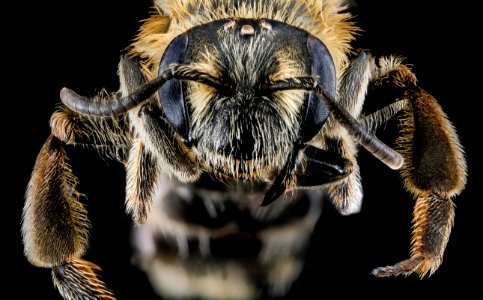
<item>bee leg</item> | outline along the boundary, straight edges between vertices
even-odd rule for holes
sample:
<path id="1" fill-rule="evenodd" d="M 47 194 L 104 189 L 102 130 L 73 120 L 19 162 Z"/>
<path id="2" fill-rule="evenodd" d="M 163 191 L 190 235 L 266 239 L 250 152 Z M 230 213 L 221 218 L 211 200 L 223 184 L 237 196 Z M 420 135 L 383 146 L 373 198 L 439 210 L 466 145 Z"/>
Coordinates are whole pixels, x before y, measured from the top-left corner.
<path id="1" fill-rule="evenodd" d="M 190 156 L 190 149 L 181 140 L 176 138 L 174 131 L 163 117 L 160 109 L 150 106 L 145 106 L 141 108 L 139 115 L 142 125 L 142 129 L 146 135 L 144 139 L 150 150 L 155 154 L 166 173 L 174 175 L 182 182 L 192 182 L 198 179 L 201 173 L 198 166 Z"/>
<path id="2" fill-rule="evenodd" d="M 146 147 L 137 133 L 132 143 L 125 166 L 126 174 L 126 199 L 125 197 L 126 212 L 132 216 L 134 223 L 139 225 L 144 223 L 151 208 L 152 204 L 152 197 L 160 170 L 159 164 L 156 158 Z M 121 87 L 121 93 L 125 96 L 131 94 L 136 88 L 145 84 L 147 80 L 143 73 L 137 59 L 126 53 L 122 56 L 119 64 Z M 131 113 L 131 119 L 138 119 L 135 113 Z"/>
<path id="3" fill-rule="evenodd" d="M 433 96 L 417 86 L 414 74 L 405 66 L 396 61 L 383 59 L 380 64 L 384 69 L 376 84 L 388 84 L 399 91 L 400 99 L 405 99 L 400 134 L 396 142 L 397 148 L 404 157 L 405 162 L 401 170 L 404 186 L 412 194 L 416 200 L 413 216 L 413 225 L 410 258 L 392 266 L 376 268 L 373 272 L 375 276 L 380 277 L 400 275 L 408 275 L 416 271 L 421 277 L 433 274 L 441 264 L 445 248 L 453 225 L 455 208 L 452 198 L 462 191 L 466 182 L 467 169 L 463 151 L 454 128 Z"/>
<path id="4" fill-rule="evenodd" d="M 88 261 L 80 259 L 73 259 L 75 260 L 67 261 L 53 268 L 52 269 L 52 277 L 55 285 L 62 296 L 66 299 L 79 299 L 96 300 L 100 299 L 107 300 L 109 299 L 114 300 L 115 298 L 112 292 L 106 288 L 105 284 L 98 277 L 95 271 L 100 270 L 100 267 Z"/>
<path id="5" fill-rule="evenodd" d="M 79 199 L 81 195 L 76 191 L 77 179 L 72 173 L 71 167 L 67 162 L 67 155 L 61 141 L 56 137 L 52 135 L 46 140 L 37 158 L 26 192 L 26 200 L 23 212 L 22 232 L 26 255 L 29 261 L 36 266 L 47 267 L 56 266 L 75 257 L 80 257 L 84 252 L 88 242 L 88 232 L 89 224 L 86 211 Z"/>
<path id="6" fill-rule="evenodd" d="M 113 299 L 112 294 L 98 278 L 92 264 L 80 259 L 87 247 L 88 241 L 88 231 L 90 227 L 86 210 L 80 200 L 81 194 L 76 191 L 77 179 L 73 174 L 70 166 L 67 162 L 67 156 L 64 142 L 51 134 L 44 144 L 37 158 L 33 172 L 26 193 L 26 199 L 22 217 L 22 231 L 24 246 L 24 252 L 28 260 L 35 266 L 52 268 L 54 284 L 65 299 L 74 299 L 76 295 L 84 295 L 84 299 Z"/>
<path id="7" fill-rule="evenodd" d="M 127 120 L 125 116 L 116 116 L 100 118 L 81 115 L 63 106 L 51 116 L 50 124 L 52 132 L 44 144 L 38 156 L 27 188 L 22 219 L 22 232 L 25 256 L 35 266 L 52 268 L 53 280 L 55 285 L 64 298 L 71 299 L 114 299 L 112 294 L 101 280 L 96 275 L 97 266 L 87 261 L 81 259 L 87 248 L 90 224 L 88 219 L 87 212 L 81 201 L 81 195 L 76 189 L 79 180 L 73 173 L 68 161 L 67 148 L 72 145 L 79 146 L 99 152 L 104 156 L 113 158 L 119 161 L 124 161 L 131 146 L 131 139 Z M 115 94 L 101 93 L 91 101 L 111 101 Z"/>
<path id="8" fill-rule="evenodd" d="M 144 223 L 151 208 L 152 204 L 152 197 L 160 170 L 159 164 L 156 159 L 146 148 L 140 139 L 134 139 L 132 147 L 130 151 L 128 160 L 126 164 L 126 210 L 128 214 L 131 214 L 134 222 L 139 225 Z"/>
<path id="9" fill-rule="evenodd" d="M 358 149 L 356 144 L 346 131 L 341 131 L 337 123 L 331 115 L 320 137 L 325 148 L 328 152 L 340 157 L 347 161 L 343 166 L 348 169 L 348 175 L 326 186 L 330 196 L 329 198 L 334 207 L 343 215 L 348 215 L 360 212 L 362 204 L 363 193 L 359 168 L 356 159 Z M 367 92 L 368 85 L 373 75 L 374 69 L 374 60 L 371 54 L 365 51 L 359 51 L 358 55 L 353 60 L 343 74 L 339 88 L 339 102 L 354 118 L 358 119 L 365 101 Z"/>
<path id="10" fill-rule="evenodd" d="M 143 106 L 138 113 L 138 121 L 143 126 L 137 126 L 138 133 L 144 137 L 144 140 L 137 139 L 133 142 L 126 168 L 127 175 L 126 198 L 126 205 L 128 213 L 132 213 L 134 221 L 138 224 L 142 224 L 146 220 L 147 214 L 152 204 L 152 199 L 162 168 L 164 173 L 173 174 L 179 179 L 188 182 L 196 180 L 201 173 L 194 163 L 187 156 L 187 150 L 183 148 L 183 144 L 177 142 L 172 130 L 166 122 L 160 117 L 162 111 L 147 106 Z"/>
<path id="11" fill-rule="evenodd" d="M 349 138 L 345 139 L 337 140 L 328 137 L 325 142 L 329 152 L 336 156 L 340 157 L 346 161 L 344 165 L 344 173 L 347 176 L 340 176 L 336 177 L 338 180 L 331 182 L 326 185 L 330 201 L 336 210 L 343 215 L 348 215 L 360 212 L 362 204 L 363 193 L 361 183 L 360 173 L 358 164 L 353 162 L 357 153 L 356 145 Z"/>
<path id="12" fill-rule="evenodd" d="M 126 175 L 127 179 L 126 190 L 126 211 L 132 215 L 135 224 L 144 224 L 152 204 L 152 200 L 162 167 L 164 173 L 172 174 L 182 181 L 193 181 L 198 178 L 200 172 L 193 162 L 187 156 L 188 149 L 181 141 L 177 140 L 173 130 L 167 122 L 160 117 L 164 114 L 156 105 L 146 104 L 136 110 L 129 111 L 129 117 L 134 125 L 134 140 L 126 165 Z M 125 53 L 120 62 L 120 78 L 122 83 L 121 90 L 122 94 L 126 96 L 134 92 L 137 87 L 141 86 L 147 82 L 137 58 Z"/>

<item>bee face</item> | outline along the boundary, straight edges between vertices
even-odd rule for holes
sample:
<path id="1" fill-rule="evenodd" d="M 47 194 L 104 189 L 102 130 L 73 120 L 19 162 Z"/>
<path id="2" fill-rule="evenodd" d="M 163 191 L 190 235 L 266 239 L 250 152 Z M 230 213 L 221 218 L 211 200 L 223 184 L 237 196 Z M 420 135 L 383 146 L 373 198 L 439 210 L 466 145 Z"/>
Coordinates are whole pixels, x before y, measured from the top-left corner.
<path id="1" fill-rule="evenodd" d="M 171 122 L 181 135 L 192 142 L 197 153 L 208 169 L 234 178 L 245 179 L 269 179 L 282 168 L 294 144 L 300 136 L 303 110 L 308 106 L 309 92 L 291 90 L 287 91 L 269 92 L 263 88 L 275 81 L 312 74 L 314 66 L 308 47 L 309 33 L 278 21 L 262 19 L 224 19 L 194 28 L 174 40 L 168 48 L 158 71 L 163 72 L 171 62 L 184 62 L 201 72 L 209 74 L 218 84 L 214 86 L 194 82 L 184 83 L 174 81 L 162 87 L 159 94 L 162 104 L 172 105 L 171 102 L 176 102 L 186 114 Z M 327 82 L 333 92 L 335 83 L 335 76 L 332 64 L 321 67 L 327 69 L 332 77 Z M 173 99 L 173 86 L 176 86 L 176 99 L 166 101 L 167 95 Z M 175 124 L 181 119 L 181 126 Z"/>

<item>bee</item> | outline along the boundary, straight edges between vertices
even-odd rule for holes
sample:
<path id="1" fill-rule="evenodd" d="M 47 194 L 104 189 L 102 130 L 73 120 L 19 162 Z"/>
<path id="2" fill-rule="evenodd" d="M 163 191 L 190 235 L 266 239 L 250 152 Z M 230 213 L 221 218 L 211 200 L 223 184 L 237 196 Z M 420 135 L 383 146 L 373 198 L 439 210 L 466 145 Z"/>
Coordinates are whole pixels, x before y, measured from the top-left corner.
<path id="1" fill-rule="evenodd" d="M 115 299 L 115 295 L 98 276 L 99 266 L 82 258 L 88 249 L 90 223 L 82 194 L 78 190 L 78 179 L 69 162 L 71 147 L 82 147 L 124 164 L 126 179 L 126 211 L 133 219 L 132 241 L 137 265 L 146 272 L 156 292 L 167 298 L 234 299 L 256 299 L 265 294 L 275 297 L 285 296 L 303 269 L 306 250 L 326 198 L 343 215 L 355 214 L 361 210 L 363 192 L 357 156 L 361 148 L 401 175 L 403 187 L 415 198 L 410 257 L 398 263 L 374 269 L 372 274 L 377 277 L 417 274 L 421 277 L 433 274 L 440 266 L 453 224 L 455 209 L 453 199 L 464 190 L 467 174 L 465 154 L 455 129 L 435 98 L 417 84 L 416 76 L 399 56 L 373 57 L 368 51 L 352 49 L 351 44 L 360 30 L 353 21 L 345 0 L 155 0 L 153 13 L 143 23 L 133 43 L 124 52 L 119 61 L 120 88 L 116 93 L 101 92 L 91 100 L 65 87 L 60 91 L 61 107 L 52 114 L 50 121 L 51 133 L 40 150 L 26 191 L 22 222 L 22 233 L 25 256 L 33 265 L 52 269 L 53 283 L 65 299 Z M 373 132 L 398 119 L 398 135 L 392 147 L 378 139 Z M 384 96 L 375 111 L 365 112 L 366 99 L 376 100 L 382 91 Z"/>

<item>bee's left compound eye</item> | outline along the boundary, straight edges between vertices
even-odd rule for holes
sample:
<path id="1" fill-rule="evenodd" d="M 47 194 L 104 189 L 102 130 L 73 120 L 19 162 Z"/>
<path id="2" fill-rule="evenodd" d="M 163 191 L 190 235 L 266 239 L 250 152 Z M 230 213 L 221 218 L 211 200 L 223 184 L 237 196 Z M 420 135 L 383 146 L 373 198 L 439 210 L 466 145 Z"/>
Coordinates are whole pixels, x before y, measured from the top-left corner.
<path id="1" fill-rule="evenodd" d="M 320 84 L 328 94 L 335 98 L 336 90 L 336 80 L 335 67 L 332 58 L 325 45 L 319 40 L 312 37 L 307 37 L 307 49 L 310 60 L 311 76 L 317 76 Z M 329 114 L 329 111 L 324 102 L 315 92 L 311 92 L 305 106 L 305 109 L 302 121 L 300 137 L 301 137 L 301 142 L 305 143 L 309 141 L 318 133 L 325 122 Z"/>

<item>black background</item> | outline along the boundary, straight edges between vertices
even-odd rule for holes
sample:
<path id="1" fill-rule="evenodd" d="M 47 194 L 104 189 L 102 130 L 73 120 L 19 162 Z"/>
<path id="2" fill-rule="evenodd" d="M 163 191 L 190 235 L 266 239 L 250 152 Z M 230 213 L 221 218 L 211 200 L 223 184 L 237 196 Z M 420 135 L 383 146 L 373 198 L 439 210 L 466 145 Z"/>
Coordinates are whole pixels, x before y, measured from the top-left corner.
<path id="1" fill-rule="evenodd" d="M 361 214 L 344 217 L 339 215 L 327 204 L 318 224 L 308 256 L 306 269 L 288 297 L 307 296 L 319 299 L 354 297 L 391 298 L 395 296 L 414 298 L 444 295 L 452 291 L 462 298 L 479 292 L 481 279 L 481 211 L 477 206 L 481 200 L 476 187 L 481 178 L 477 166 L 481 166 L 478 147 L 481 131 L 479 103 L 481 98 L 479 75 L 481 54 L 474 42 L 477 19 L 472 18 L 474 9 L 453 2 L 423 1 L 396 1 L 361 1 L 355 9 L 357 22 L 364 30 L 353 47 L 369 49 L 376 55 L 398 54 L 407 58 L 406 62 L 412 65 L 420 84 L 435 96 L 457 129 L 467 154 L 469 173 L 467 188 L 455 201 L 457 205 L 455 223 L 441 268 L 432 276 L 421 280 L 415 275 L 400 278 L 376 279 L 369 274 L 373 268 L 398 262 L 408 257 L 413 200 L 402 189 L 397 175 L 361 150 L 360 155 L 362 179 L 365 195 Z M 3 61 L 3 76 L 2 93 L 4 106 L 3 131 L 3 175 L 4 206 L 2 219 L 5 236 L 2 243 L 4 268 L 3 291 L 11 290 L 17 299 L 60 299 L 51 281 L 50 270 L 32 267 L 24 258 L 20 232 L 20 224 L 24 193 L 37 153 L 49 133 L 48 119 L 59 103 L 59 90 L 66 85 L 82 95 L 92 96 L 103 87 L 112 92 L 118 89 L 117 66 L 120 50 L 127 46 L 135 35 L 140 23 L 150 12 L 150 1 L 94 1 L 64 1 L 59 4 L 51 4 L 44 1 L 3 10 L 13 18 L 4 26 Z M 89 197 L 89 215 L 93 226 L 90 240 L 91 246 L 85 257 L 103 267 L 101 276 L 115 292 L 119 299 L 156 299 L 144 275 L 130 264 L 129 231 L 130 221 L 124 210 L 124 171 L 120 165 L 106 162 L 92 154 L 86 154 L 83 160 L 73 163 L 78 166 L 81 191 Z"/>

